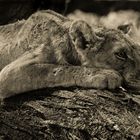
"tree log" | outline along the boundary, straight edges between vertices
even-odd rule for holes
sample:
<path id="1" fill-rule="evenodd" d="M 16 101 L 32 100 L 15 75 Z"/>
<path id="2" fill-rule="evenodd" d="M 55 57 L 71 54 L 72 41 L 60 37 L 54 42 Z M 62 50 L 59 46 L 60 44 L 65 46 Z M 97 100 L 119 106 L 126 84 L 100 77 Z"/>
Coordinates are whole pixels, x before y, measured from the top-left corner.
<path id="1" fill-rule="evenodd" d="M 42 140 L 106 140 L 140 140 L 140 94 L 135 92 L 118 90 L 114 91 L 101 90 L 89 89 L 83 89 L 73 88 L 71 89 L 48 89 L 40 90 L 20 95 L 7 99 L 4 104 L 0 106 L 0 140 L 23 140 L 27 139 Z"/>

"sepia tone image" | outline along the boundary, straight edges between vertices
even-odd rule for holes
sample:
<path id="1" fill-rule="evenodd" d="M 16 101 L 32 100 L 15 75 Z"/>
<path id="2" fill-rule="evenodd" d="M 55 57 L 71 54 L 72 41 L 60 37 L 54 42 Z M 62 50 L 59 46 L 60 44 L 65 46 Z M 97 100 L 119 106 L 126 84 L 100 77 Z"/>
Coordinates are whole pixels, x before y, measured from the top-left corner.
<path id="1" fill-rule="evenodd" d="M 104 1 L 98 0 L 0 0 L 0 140 L 140 140 L 140 1 L 114 1 L 108 0 Z"/>

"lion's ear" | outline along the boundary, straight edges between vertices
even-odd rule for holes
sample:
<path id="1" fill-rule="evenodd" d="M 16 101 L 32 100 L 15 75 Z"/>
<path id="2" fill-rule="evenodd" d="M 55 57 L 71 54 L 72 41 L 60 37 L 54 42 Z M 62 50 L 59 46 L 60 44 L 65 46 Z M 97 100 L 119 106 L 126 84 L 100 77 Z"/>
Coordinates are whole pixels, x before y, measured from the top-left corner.
<path id="1" fill-rule="evenodd" d="M 69 30 L 69 33 L 72 41 L 75 46 L 82 49 L 86 49 L 87 48 L 91 46 L 89 45 L 94 45 L 95 39 L 96 41 L 96 36 L 90 25 L 88 25 L 85 21 L 79 20 L 78 21 L 74 21 L 71 26 Z"/>
<path id="2" fill-rule="evenodd" d="M 131 23 L 128 24 L 120 25 L 116 28 L 122 31 L 123 33 L 128 34 L 129 34 L 129 33 L 132 29 L 133 28 L 133 24 Z"/>

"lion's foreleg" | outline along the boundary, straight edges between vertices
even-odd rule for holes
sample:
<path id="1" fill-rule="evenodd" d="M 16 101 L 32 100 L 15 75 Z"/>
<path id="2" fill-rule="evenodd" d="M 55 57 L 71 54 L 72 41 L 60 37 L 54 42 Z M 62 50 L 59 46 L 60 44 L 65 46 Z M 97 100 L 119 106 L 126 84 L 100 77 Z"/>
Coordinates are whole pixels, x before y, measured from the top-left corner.
<path id="1" fill-rule="evenodd" d="M 121 85 L 122 79 L 120 75 L 114 71 L 112 70 L 101 70 L 94 68 L 89 68 L 77 66 L 64 66 L 49 64 L 33 64 L 9 71 L 7 74 L 0 74 L 0 98 L 3 99 L 14 95 L 33 90 L 50 87 L 69 87 L 74 86 L 90 88 L 94 88 L 105 89 L 103 88 L 113 89 L 118 87 Z"/>
<path id="2" fill-rule="evenodd" d="M 5 67 L 0 74 L 0 98 L 4 99 L 5 98 L 12 96 L 16 94 L 22 93 L 28 91 L 44 88 L 49 87 L 68 87 L 75 86 L 90 87 L 94 87 L 91 80 L 92 78 L 93 73 L 96 73 L 97 69 L 88 68 L 77 66 L 65 66 L 49 64 L 31 64 L 25 63 L 25 64 L 18 67 L 17 66 L 14 68 L 12 67 L 9 71 L 9 67 Z"/>

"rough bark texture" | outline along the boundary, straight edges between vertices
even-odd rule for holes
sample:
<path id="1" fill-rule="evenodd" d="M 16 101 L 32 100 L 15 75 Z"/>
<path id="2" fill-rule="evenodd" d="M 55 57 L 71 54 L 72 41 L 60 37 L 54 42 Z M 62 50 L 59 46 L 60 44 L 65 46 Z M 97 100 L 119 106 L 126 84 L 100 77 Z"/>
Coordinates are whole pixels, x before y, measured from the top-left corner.
<path id="1" fill-rule="evenodd" d="M 90 89 L 85 90 L 83 89 L 77 89 L 59 89 L 53 90 L 49 89 L 26 94 L 17 96 L 7 100 L 4 105 L 0 106 L 0 140 L 12 140 L 39 139 L 54 140 L 58 139 L 63 140 L 71 140 L 69 139 L 78 140 L 140 140 L 140 96 L 138 93 L 126 92 L 120 90 L 116 91 L 111 91 L 103 90 L 105 91 Z"/>

